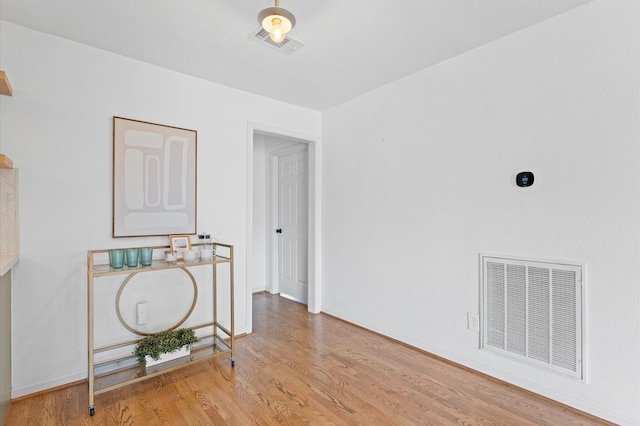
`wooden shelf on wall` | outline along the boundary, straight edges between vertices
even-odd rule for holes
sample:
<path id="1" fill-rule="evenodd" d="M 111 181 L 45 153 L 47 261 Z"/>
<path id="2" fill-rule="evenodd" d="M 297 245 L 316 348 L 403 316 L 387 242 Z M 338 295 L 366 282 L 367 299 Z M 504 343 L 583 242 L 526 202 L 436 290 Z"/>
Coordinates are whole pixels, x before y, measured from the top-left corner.
<path id="1" fill-rule="evenodd" d="M 12 89 L 5 71 L 0 70 L 0 94 L 10 96 L 12 96 Z"/>
<path id="2" fill-rule="evenodd" d="M 0 154 L 0 168 L 8 169 L 12 169 L 13 167 L 13 163 L 6 155 L 2 154 Z"/>

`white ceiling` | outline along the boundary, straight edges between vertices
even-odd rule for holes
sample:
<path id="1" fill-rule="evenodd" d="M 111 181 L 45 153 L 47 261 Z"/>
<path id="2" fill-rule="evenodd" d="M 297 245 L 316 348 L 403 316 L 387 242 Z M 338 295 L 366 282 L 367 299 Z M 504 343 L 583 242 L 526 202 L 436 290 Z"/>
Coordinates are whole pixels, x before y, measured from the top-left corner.
<path id="1" fill-rule="evenodd" d="M 259 27 L 256 16 L 261 9 L 275 5 L 272 0 L 0 0 L 0 19 L 221 84 L 319 111 L 325 110 L 368 91 L 591 1 L 581 0 L 281 0 L 280 5 L 296 15 L 297 24 L 289 35 L 305 46 L 288 56 L 248 37 Z"/>

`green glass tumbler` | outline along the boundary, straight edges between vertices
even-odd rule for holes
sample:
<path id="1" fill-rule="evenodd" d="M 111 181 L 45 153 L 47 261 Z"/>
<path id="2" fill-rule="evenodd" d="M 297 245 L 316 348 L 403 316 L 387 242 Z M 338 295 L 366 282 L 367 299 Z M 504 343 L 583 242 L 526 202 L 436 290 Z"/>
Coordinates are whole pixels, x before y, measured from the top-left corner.
<path id="1" fill-rule="evenodd" d="M 125 262 L 128 267 L 137 267 L 138 265 L 139 254 L 137 248 L 130 248 L 125 250 Z"/>
<path id="2" fill-rule="evenodd" d="M 153 250 L 151 247 L 146 247 L 144 248 L 140 248 L 139 251 L 140 261 L 141 265 L 145 266 L 149 266 L 152 264 L 152 260 Z"/>
<path id="3" fill-rule="evenodd" d="M 124 250 L 120 249 L 112 249 L 114 250 L 109 250 L 109 257 L 110 267 L 115 269 L 119 269 L 123 267 L 124 255 Z"/>

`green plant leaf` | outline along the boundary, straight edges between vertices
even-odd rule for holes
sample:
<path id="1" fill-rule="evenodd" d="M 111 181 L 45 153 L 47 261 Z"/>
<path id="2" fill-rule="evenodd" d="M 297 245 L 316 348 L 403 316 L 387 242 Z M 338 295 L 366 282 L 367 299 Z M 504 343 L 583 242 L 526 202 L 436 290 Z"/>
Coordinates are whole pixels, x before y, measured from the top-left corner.
<path id="1" fill-rule="evenodd" d="M 157 361 L 162 353 L 169 353 L 174 351 L 185 345 L 190 345 L 199 341 L 195 334 L 194 330 L 187 328 L 180 328 L 182 329 L 166 330 L 153 335 L 147 336 L 138 343 L 133 352 L 139 364 L 143 367 L 146 363 L 145 357 L 149 356 Z"/>

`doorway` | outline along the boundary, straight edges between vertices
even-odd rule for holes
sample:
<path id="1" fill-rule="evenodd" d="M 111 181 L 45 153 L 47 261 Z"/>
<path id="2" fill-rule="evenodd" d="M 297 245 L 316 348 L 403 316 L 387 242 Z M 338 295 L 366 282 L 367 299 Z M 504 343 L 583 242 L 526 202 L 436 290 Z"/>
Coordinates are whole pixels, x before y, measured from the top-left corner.
<path id="1" fill-rule="evenodd" d="M 320 303 L 317 272 L 317 262 L 319 238 L 316 228 L 317 191 L 315 187 L 318 172 L 316 143 L 309 137 L 250 123 L 248 138 L 248 150 L 247 239 L 247 318 L 248 332 L 251 332 L 252 310 L 252 294 L 263 290 L 272 293 L 283 293 L 300 302 L 306 302 L 308 311 L 314 313 L 320 312 Z M 280 196 L 277 187 L 279 164 L 288 163 L 289 170 L 306 168 L 307 173 L 306 177 L 296 176 L 291 178 L 306 180 L 306 193 L 300 197 L 304 202 L 296 208 L 298 214 L 300 209 L 306 217 L 301 228 L 296 224 L 299 234 L 306 234 L 306 238 L 296 238 L 296 242 L 280 237 L 286 232 L 278 212 L 278 208 Z M 295 278 L 296 291 L 282 286 L 280 279 L 282 275 Z M 295 257 L 289 257 L 288 263 L 280 262 L 283 252 L 301 257 L 306 261 L 301 263 Z M 289 187 L 286 191 L 291 195 L 293 190 L 298 196 L 300 188 L 297 184 Z M 302 291 L 306 296 L 306 300 L 295 292 Z M 296 279 L 301 276 L 306 277 L 304 283 Z M 282 232 L 276 233 L 279 228 Z"/>

